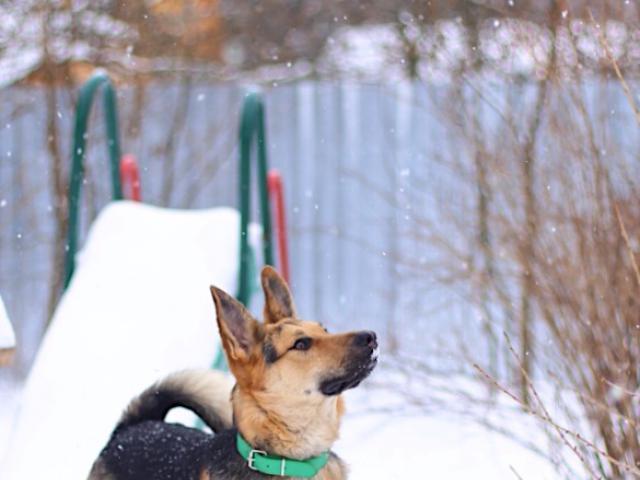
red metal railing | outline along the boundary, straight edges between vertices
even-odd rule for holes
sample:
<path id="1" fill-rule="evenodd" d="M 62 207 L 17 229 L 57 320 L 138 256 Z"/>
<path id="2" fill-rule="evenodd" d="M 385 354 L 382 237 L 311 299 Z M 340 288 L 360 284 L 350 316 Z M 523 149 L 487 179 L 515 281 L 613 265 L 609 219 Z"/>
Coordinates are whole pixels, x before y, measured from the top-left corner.
<path id="1" fill-rule="evenodd" d="M 122 158 L 120 164 L 120 170 L 121 182 L 125 191 L 125 197 L 137 202 L 141 202 L 141 193 L 139 169 L 137 162 L 134 156 L 130 154 L 125 154 Z"/>
<path id="2" fill-rule="evenodd" d="M 273 205 L 277 236 L 278 255 L 280 266 L 279 270 L 288 284 L 290 279 L 287 230 L 286 225 L 286 217 L 285 213 L 283 185 L 282 178 L 278 170 L 273 169 L 268 172 L 268 189 Z"/>
<path id="3" fill-rule="evenodd" d="M 278 257 L 280 265 L 280 271 L 286 281 L 290 282 L 290 275 L 288 245 L 288 241 L 284 200 L 284 189 L 281 174 L 275 169 L 268 172 L 267 182 L 269 195 L 273 206 L 277 239 L 278 253 Z M 141 202 L 141 194 L 139 168 L 136 159 L 132 154 L 127 154 L 122 157 L 120 164 L 120 174 L 125 197 L 137 202 Z"/>

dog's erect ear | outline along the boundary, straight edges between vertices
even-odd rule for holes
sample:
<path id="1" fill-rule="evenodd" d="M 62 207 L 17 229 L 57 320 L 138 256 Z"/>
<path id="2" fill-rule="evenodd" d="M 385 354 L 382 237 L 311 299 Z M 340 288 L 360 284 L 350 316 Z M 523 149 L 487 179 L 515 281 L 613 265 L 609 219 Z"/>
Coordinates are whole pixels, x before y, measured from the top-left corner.
<path id="1" fill-rule="evenodd" d="M 261 273 L 261 281 L 265 297 L 264 316 L 264 320 L 265 324 L 274 323 L 284 318 L 291 317 L 295 317 L 295 308 L 291 293 L 285 281 L 272 266 L 265 266 Z"/>
<path id="2" fill-rule="evenodd" d="M 239 360 L 248 358 L 250 350 L 254 343 L 259 325 L 243 305 L 221 289 L 211 286 L 210 288 L 216 309 L 217 321 L 223 346 L 230 360 Z"/>

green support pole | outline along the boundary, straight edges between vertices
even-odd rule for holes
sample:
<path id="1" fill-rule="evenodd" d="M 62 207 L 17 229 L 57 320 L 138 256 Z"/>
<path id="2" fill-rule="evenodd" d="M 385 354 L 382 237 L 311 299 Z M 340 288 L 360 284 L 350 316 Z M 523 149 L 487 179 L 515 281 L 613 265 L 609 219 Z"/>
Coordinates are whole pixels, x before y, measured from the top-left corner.
<path id="1" fill-rule="evenodd" d="M 262 226 L 264 263 L 270 265 L 274 264 L 273 253 L 270 210 L 267 182 L 267 162 L 266 139 L 263 101 L 258 93 L 250 93 L 245 98 L 241 117 L 240 132 L 240 169 L 239 200 L 241 217 L 240 222 L 240 250 L 239 283 L 237 298 L 243 304 L 248 305 L 251 294 L 251 272 L 252 256 L 249 243 L 248 230 L 251 214 L 251 169 L 252 147 L 255 141 L 256 146 L 258 186 Z"/>
<path id="2" fill-rule="evenodd" d="M 96 91 L 101 87 L 103 88 L 104 109 L 110 162 L 110 170 L 112 186 L 112 196 L 115 201 L 123 198 L 119 171 L 119 166 L 121 154 L 118 131 L 117 110 L 115 91 L 112 82 L 105 72 L 97 72 L 80 89 L 75 116 L 75 122 L 73 138 L 72 163 L 69 186 L 69 220 L 67 242 L 65 256 L 65 267 L 64 288 L 66 289 L 70 282 L 75 268 L 75 258 L 78 247 L 78 230 L 81 188 L 84 174 L 84 163 L 86 156 L 86 145 L 88 121 Z"/>
<path id="3" fill-rule="evenodd" d="M 267 181 L 267 173 L 268 169 L 264 112 L 264 106 L 260 95 L 254 92 L 246 95 L 243 105 L 240 124 L 239 136 L 240 148 L 239 189 L 240 221 L 240 253 L 238 291 L 236 297 L 242 304 L 248 306 L 252 292 L 252 279 L 255 274 L 255 258 L 249 244 L 248 231 L 251 214 L 251 162 L 254 142 L 256 146 L 255 151 L 257 158 L 257 175 L 262 226 L 262 237 L 264 261 L 267 265 L 274 265 L 270 206 Z M 214 363 L 214 369 L 225 369 L 226 365 L 221 347 Z"/>

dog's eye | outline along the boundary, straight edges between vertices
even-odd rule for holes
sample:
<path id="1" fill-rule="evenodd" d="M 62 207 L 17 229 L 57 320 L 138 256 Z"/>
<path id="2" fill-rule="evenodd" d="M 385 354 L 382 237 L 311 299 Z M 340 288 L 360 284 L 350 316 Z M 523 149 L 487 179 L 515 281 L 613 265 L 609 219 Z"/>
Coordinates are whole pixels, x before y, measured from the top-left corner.
<path id="1" fill-rule="evenodd" d="M 312 341 L 312 339 L 308 337 L 304 337 L 297 340 L 296 341 L 293 346 L 292 349 L 299 350 L 307 350 L 311 347 Z"/>

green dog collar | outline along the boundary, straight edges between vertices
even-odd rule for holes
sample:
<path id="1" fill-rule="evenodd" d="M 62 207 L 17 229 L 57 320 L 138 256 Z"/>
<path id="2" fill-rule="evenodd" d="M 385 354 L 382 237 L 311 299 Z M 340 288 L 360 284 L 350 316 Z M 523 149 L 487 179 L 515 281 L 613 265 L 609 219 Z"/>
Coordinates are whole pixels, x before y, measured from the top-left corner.
<path id="1" fill-rule="evenodd" d="M 317 456 L 309 458 L 305 460 L 299 460 L 268 454 L 264 451 L 254 449 L 238 431 L 236 439 L 236 446 L 239 453 L 247 462 L 248 467 L 254 470 L 265 474 L 284 477 L 284 476 L 309 478 L 314 476 L 327 464 L 329 457 L 329 452 L 325 452 Z"/>

